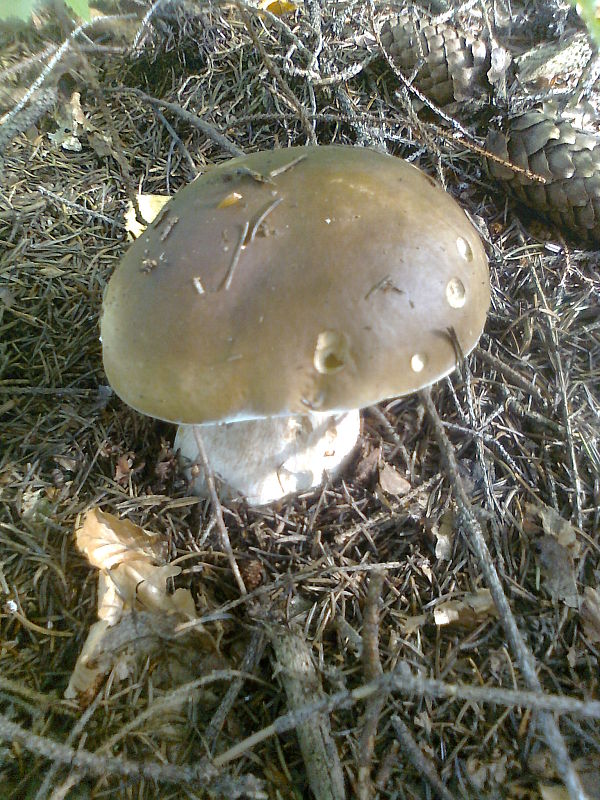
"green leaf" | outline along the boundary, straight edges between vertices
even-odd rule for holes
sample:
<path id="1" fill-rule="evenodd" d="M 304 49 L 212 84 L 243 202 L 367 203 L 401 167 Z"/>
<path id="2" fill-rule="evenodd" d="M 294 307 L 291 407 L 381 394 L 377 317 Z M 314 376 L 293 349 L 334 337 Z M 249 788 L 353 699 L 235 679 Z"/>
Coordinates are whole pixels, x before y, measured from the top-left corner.
<path id="1" fill-rule="evenodd" d="M 49 0 L 0 0 L 0 21 L 17 19 L 26 22 L 31 19 L 31 15 L 35 8 L 43 5 L 49 3 Z M 73 14 L 84 21 L 88 21 L 90 18 L 89 0 L 63 0 L 71 10 Z"/>
<path id="2" fill-rule="evenodd" d="M 585 22 L 589 32 L 597 47 L 600 47 L 600 3 L 596 0 L 571 0 L 571 2 L 576 8 L 579 14 Z"/>
<path id="3" fill-rule="evenodd" d="M 88 21 L 91 18 L 89 4 L 89 0 L 65 0 L 66 3 L 76 15 L 84 21 Z"/>
<path id="4" fill-rule="evenodd" d="M 0 20 L 17 19 L 24 21 L 29 20 L 32 12 L 36 5 L 38 5 L 38 0 L 0 0 Z"/>

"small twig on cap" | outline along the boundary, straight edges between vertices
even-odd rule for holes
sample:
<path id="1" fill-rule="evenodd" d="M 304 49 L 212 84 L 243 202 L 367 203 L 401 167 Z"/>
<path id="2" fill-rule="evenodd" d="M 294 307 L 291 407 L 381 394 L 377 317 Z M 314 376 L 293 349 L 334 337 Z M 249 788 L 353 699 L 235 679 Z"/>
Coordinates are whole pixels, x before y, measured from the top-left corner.
<path id="1" fill-rule="evenodd" d="M 242 226 L 242 231 L 234 252 L 226 275 L 220 287 L 220 290 L 229 290 L 233 277 L 233 275 L 237 267 L 243 246 L 246 240 L 246 237 L 248 232 L 249 224 L 247 219 Z"/>
<path id="2" fill-rule="evenodd" d="M 283 201 L 283 197 L 278 197 L 269 204 L 259 215 L 253 225 L 248 238 L 249 243 L 253 241 L 257 231 L 259 227 L 270 213 Z"/>
<path id="3" fill-rule="evenodd" d="M 204 472 L 205 479 L 209 492 L 221 539 L 222 545 L 228 557 L 229 563 L 241 594 L 244 595 L 248 593 L 235 558 L 223 516 L 222 507 L 217 493 L 213 474 L 207 458 L 206 452 L 202 438 L 197 426 L 194 426 L 194 434 L 198 450 L 199 460 Z"/>
<path id="4" fill-rule="evenodd" d="M 272 169 L 268 174 L 269 178 L 273 179 L 274 178 L 291 169 L 301 162 L 307 158 L 306 154 L 303 154 L 289 162 L 279 167 Z"/>

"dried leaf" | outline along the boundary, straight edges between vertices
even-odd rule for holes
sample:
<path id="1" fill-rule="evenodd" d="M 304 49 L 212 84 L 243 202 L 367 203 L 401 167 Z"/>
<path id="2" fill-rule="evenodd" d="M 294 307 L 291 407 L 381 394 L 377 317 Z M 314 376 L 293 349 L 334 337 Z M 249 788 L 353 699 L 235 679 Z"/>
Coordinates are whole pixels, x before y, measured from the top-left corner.
<path id="1" fill-rule="evenodd" d="M 86 119 L 80 104 L 80 92 L 73 92 L 69 102 L 62 110 L 58 122 L 58 127 L 55 132 L 48 134 L 50 140 L 56 145 L 62 147 L 62 149 L 77 152 L 82 151 L 82 145 L 78 137 L 85 130 L 86 124 Z"/>
<path id="2" fill-rule="evenodd" d="M 113 153 L 112 138 L 108 135 L 102 133 L 98 131 L 93 131 L 88 136 L 88 142 L 97 155 L 102 158 L 112 154 Z"/>
<path id="3" fill-rule="evenodd" d="M 457 624 L 469 627 L 474 627 L 487 617 L 496 616 L 497 614 L 489 589 L 485 588 L 473 593 L 464 595 L 463 599 L 444 602 L 434 608 L 434 618 L 436 625 L 441 626 L 452 624 Z"/>
<path id="4" fill-rule="evenodd" d="M 570 607 L 577 608 L 579 601 L 574 570 L 573 560 L 570 551 L 552 536 L 546 535 L 536 541 L 536 550 L 541 570 L 544 580 L 544 588 L 554 600 L 560 600 Z"/>
<path id="5" fill-rule="evenodd" d="M 539 515 L 545 535 L 554 537 L 560 545 L 570 550 L 572 556 L 575 558 L 579 555 L 581 546 L 577 538 L 576 532 L 572 525 L 565 519 L 554 509 L 546 505 L 527 504 L 526 509 L 532 516 Z"/>
<path id="6" fill-rule="evenodd" d="M 466 763 L 467 773 L 471 782 L 477 789 L 482 790 L 486 787 L 497 786 L 503 785 L 506 779 L 508 756 L 495 749 L 493 755 L 495 760 L 485 761 L 480 760 L 477 756 L 473 755 L 468 758 Z"/>
<path id="7" fill-rule="evenodd" d="M 115 472 L 115 481 L 121 485 L 127 485 L 131 471 L 132 473 L 133 461 L 132 454 L 121 454 L 117 461 Z"/>
<path id="8" fill-rule="evenodd" d="M 58 277 L 63 275 L 64 271 L 52 265 L 49 265 L 44 267 L 40 268 L 39 272 L 45 276 L 50 277 Z"/>
<path id="9" fill-rule="evenodd" d="M 596 753 L 591 753 L 575 760 L 573 764 L 584 790 L 586 798 L 590 800 L 600 800 L 600 755 Z M 539 789 L 543 800 L 569 800 L 568 793 L 562 784 L 539 783 Z M 542 778 L 557 778 L 556 771 L 549 755 L 550 766 Z M 541 774 L 536 769 L 536 774 Z"/>
<path id="10" fill-rule="evenodd" d="M 0 286 L 0 303 L 8 308 L 12 308 L 15 304 L 16 298 L 14 294 L 11 289 L 7 286 Z"/>
<path id="11" fill-rule="evenodd" d="M 144 560 L 154 564 L 164 561 L 167 553 L 166 544 L 158 536 L 150 534 L 127 519 L 120 519 L 95 507 L 87 513 L 81 526 L 76 532 L 76 543 L 78 548 L 88 559 L 91 565 L 100 569 L 109 570 L 121 563 Z"/>
<path id="12" fill-rule="evenodd" d="M 92 625 L 65 690 L 64 697 L 68 699 L 79 698 L 82 705 L 88 705 L 104 676 L 104 670 L 96 665 L 93 660 L 98 646 L 104 637 L 110 623 L 104 620 L 100 620 Z"/>
<path id="13" fill-rule="evenodd" d="M 165 204 L 169 201 L 170 197 L 162 195 L 142 194 L 137 194 L 137 200 L 141 216 L 149 225 L 158 215 Z M 129 234 L 134 238 L 138 238 L 146 227 L 137 221 L 135 211 L 130 200 L 125 213 L 125 227 Z"/>
<path id="14" fill-rule="evenodd" d="M 583 596 L 579 613 L 583 628 L 584 635 L 591 643 L 595 644 L 600 642 L 600 593 L 591 587 L 584 587 Z"/>
<path id="15" fill-rule="evenodd" d="M 381 489 L 386 493 L 398 496 L 406 495 L 412 488 L 410 483 L 392 466 L 388 464 L 384 464 L 379 471 L 379 481 Z"/>
<path id="16" fill-rule="evenodd" d="M 415 632 L 426 623 L 427 619 L 427 615 L 424 614 L 420 615 L 412 616 L 399 620 L 405 634 L 409 635 Z"/>
<path id="17" fill-rule="evenodd" d="M 353 479 L 358 485 L 372 488 L 378 479 L 378 466 L 381 456 L 382 449 L 381 445 L 374 445 L 366 439 L 361 439 L 359 448 L 355 457 L 354 474 Z"/>
<path id="18" fill-rule="evenodd" d="M 95 507 L 87 513 L 80 528 L 76 532 L 76 545 L 99 570 L 98 601 L 98 616 L 100 621 L 91 628 L 68 685 L 65 697 L 78 697 L 82 705 L 93 695 L 99 683 L 108 671 L 120 665 L 119 674 L 124 677 L 128 671 L 127 654 L 121 653 L 125 644 L 131 648 L 130 657 L 140 646 L 141 637 L 164 636 L 173 630 L 173 622 L 164 623 L 166 615 L 174 615 L 186 621 L 196 616 L 195 603 L 189 590 L 180 587 L 171 595 L 167 590 L 167 580 L 181 573 L 180 567 L 164 563 L 167 553 L 166 544 L 158 536 L 153 536 L 128 520 L 120 519 Z M 140 633 L 143 618 L 145 627 L 146 633 Z"/>
<path id="19" fill-rule="evenodd" d="M 452 512 L 448 510 L 441 515 L 439 525 L 432 525 L 432 532 L 436 537 L 436 545 L 435 552 L 437 559 L 451 561 L 452 555 L 455 525 L 454 527 L 454 516 Z"/>
<path id="20" fill-rule="evenodd" d="M 277 16 L 281 16 L 288 13 L 292 13 L 298 9 L 297 5 L 287 0 L 260 0 L 257 7 L 261 10 L 266 10 Z"/>
<path id="21" fill-rule="evenodd" d="M 542 800 L 569 800 L 569 794 L 566 788 L 560 784 L 556 784 L 552 785 L 539 783 L 538 786 Z"/>

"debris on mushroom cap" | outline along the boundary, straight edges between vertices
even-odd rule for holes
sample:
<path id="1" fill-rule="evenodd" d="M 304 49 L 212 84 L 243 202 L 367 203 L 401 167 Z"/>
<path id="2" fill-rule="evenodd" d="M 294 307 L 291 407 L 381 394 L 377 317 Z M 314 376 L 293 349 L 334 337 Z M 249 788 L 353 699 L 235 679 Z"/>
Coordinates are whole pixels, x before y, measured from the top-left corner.
<path id="1" fill-rule="evenodd" d="M 368 149 L 339 146 L 321 146 L 260 152 L 221 163 L 178 192 L 146 232 L 131 246 L 110 281 L 104 301 L 101 325 L 105 369 L 110 383 L 122 399 L 141 412 L 173 422 L 196 423 L 318 411 L 337 411 L 367 406 L 385 398 L 410 393 L 453 371 L 458 355 L 470 352 L 482 332 L 490 299 L 488 263 L 480 238 L 460 206 L 428 176 L 405 161 Z"/>

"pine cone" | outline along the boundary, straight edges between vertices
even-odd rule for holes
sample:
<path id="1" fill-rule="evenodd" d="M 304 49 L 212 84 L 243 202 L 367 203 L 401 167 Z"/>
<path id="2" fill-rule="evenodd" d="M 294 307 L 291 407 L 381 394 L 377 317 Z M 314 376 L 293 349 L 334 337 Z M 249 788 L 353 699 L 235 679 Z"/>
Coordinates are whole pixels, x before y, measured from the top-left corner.
<path id="1" fill-rule="evenodd" d="M 570 122 L 559 115 L 535 109 L 509 119 L 506 132 L 490 131 L 485 146 L 492 153 L 513 164 L 543 177 L 547 183 L 538 182 L 487 158 L 487 165 L 490 175 L 502 182 L 517 199 L 558 225 L 574 232 L 585 241 L 600 242 L 600 135 L 578 131 Z"/>
<path id="2" fill-rule="evenodd" d="M 411 79 L 413 70 L 418 69 L 414 83 L 425 95 L 441 107 L 456 101 L 463 101 L 489 94 L 491 90 L 486 74 L 490 66 L 489 52 L 485 42 L 460 33 L 451 26 L 443 24 L 429 24 L 403 15 L 393 24 L 388 20 L 381 29 L 381 39 L 383 46 L 405 76 Z"/>

